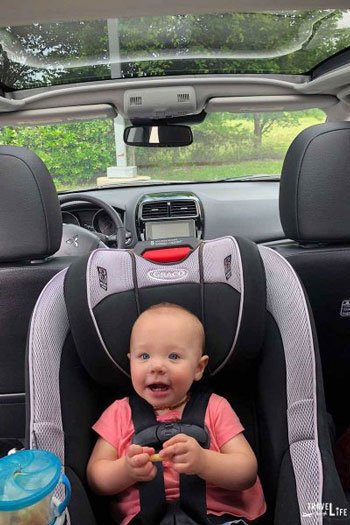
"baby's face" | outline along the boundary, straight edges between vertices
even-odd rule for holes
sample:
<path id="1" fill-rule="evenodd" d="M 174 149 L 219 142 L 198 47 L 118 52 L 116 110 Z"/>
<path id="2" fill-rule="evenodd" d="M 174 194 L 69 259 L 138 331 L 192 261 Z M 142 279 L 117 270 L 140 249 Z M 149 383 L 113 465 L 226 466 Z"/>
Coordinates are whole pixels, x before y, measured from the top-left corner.
<path id="1" fill-rule="evenodd" d="M 208 360 L 208 356 L 202 356 L 202 341 L 200 331 L 190 315 L 179 311 L 164 309 L 147 311 L 139 318 L 133 329 L 130 346 L 130 358 L 131 376 L 134 389 L 138 394 L 154 407 L 161 406 L 171 406 L 181 401 L 186 395 L 190 388 L 193 381 L 201 378 Z"/>

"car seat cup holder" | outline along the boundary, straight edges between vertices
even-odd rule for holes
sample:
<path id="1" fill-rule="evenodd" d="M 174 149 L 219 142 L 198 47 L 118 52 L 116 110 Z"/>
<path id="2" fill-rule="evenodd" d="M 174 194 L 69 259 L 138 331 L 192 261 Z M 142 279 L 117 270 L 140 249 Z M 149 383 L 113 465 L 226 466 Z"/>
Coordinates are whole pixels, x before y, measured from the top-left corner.
<path id="1" fill-rule="evenodd" d="M 0 525 L 59 525 L 63 522 L 66 508 L 70 500 L 71 492 L 70 482 L 62 471 L 61 463 L 58 457 L 50 452 L 42 450 L 22 450 L 0 459 Z M 58 501 L 53 495 L 56 488 L 59 484 L 63 484 L 65 494 L 63 502 Z"/>

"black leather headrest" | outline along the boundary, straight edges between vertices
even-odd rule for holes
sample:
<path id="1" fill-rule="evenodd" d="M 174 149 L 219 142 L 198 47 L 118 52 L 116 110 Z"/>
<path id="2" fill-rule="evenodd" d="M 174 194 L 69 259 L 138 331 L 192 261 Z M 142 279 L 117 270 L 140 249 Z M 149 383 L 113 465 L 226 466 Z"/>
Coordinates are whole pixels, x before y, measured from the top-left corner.
<path id="1" fill-rule="evenodd" d="M 56 190 L 51 177 L 45 165 L 37 155 L 26 148 L 11 146 L 0 146 L 0 262 L 4 262 L 44 258 L 54 253 L 59 249 L 62 235 L 62 218 Z"/>
<path id="2" fill-rule="evenodd" d="M 287 237 L 300 242 L 340 242 L 350 240 L 350 207 L 349 203 L 350 191 L 350 122 L 337 122 L 313 126 L 301 132 L 292 143 L 287 153 L 282 170 L 280 189 L 280 214 L 282 226 Z"/>

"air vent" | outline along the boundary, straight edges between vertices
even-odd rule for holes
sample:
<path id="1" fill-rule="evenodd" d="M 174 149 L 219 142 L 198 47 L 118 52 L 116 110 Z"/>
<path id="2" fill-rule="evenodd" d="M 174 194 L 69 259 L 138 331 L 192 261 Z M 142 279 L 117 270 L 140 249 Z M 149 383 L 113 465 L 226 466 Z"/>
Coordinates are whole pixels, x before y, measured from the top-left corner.
<path id="1" fill-rule="evenodd" d="M 130 97 L 130 106 L 141 106 L 142 104 L 142 96 L 134 96 Z"/>
<path id="2" fill-rule="evenodd" d="M 170 202 L 170 217 L 193 217 L 198 216 L 198 214 L 195 201 L 189 200 L 178 200 Z"/>
<path id="3" fill-rule="evenodd" d="M 181 94 L 177 94 L 177 100 L 180 104 L 181 103 L 189 102 L 190 98 L 189 93 L 179 93 Z"/>
<path id="4" fill-rule="evenodd" d="M 168 216 L 168 209 L 167 202 L 165 201 L 161 202 L 156 201 L 152 202 L 143 204 L 142 209 L 142 219 L 148 219 L 163 218 Z"/>

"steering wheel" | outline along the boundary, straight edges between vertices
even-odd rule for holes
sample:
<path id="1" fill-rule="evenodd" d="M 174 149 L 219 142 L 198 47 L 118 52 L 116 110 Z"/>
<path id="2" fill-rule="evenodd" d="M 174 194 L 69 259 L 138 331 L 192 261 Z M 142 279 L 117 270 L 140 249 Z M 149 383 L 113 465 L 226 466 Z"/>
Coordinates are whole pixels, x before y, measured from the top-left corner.
<path id="1" fill-rule="evenodd" d="M 60 206 L 64 209 L 64 205 L 70 202 L 89 202 L 101 208 L 108 214 L 116 228 L 116 234 L 108 236 L 94 230 L 90 230 L 74 224 L 63 224 L 63 228 L 61 246 L 58 252 L 54 256 L 83 255 L 88 253 L 99 247 L 106 247 L 106 244 L 112 242 L 116 243 L 117 248 L 124 248 L 125 244 L 125 227 L 119 215 L 112 206 L 94 196 L 77 194 L 59 195 Z"/>

